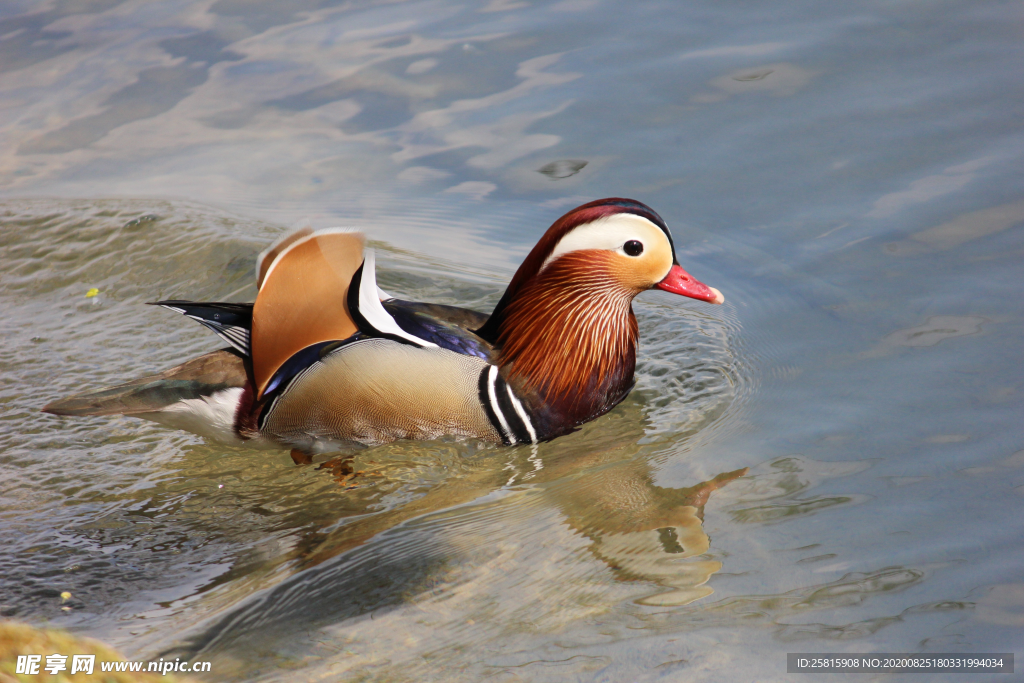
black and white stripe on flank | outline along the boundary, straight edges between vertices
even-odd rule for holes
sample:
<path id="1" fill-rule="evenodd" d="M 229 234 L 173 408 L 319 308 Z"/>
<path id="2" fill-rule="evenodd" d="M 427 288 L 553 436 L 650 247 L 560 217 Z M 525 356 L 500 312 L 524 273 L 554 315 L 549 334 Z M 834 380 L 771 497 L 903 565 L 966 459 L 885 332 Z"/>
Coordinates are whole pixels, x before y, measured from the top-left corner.
<path id="1" fill-rule="evenodd" d="M 535 430 L 525 409 L 510 387 L 501 376 L 497 366 L 489 365 L 482 370 L 479 379 L 479 399 L 490 421 L 501 437 L 504 445 L 512 445 L 520 443 L 536 443 L 537 439 Z"/>
<path id="2" fill-rule="evenodd" d="M 502 380 L 505 385 L 506 393 L 512 404 L 516 416 L 525 428 L 528 436 L 527 443 L 537 444 L 537 436 L 531 421 L 520 401 L 515 395 L 510 386 Z"/>

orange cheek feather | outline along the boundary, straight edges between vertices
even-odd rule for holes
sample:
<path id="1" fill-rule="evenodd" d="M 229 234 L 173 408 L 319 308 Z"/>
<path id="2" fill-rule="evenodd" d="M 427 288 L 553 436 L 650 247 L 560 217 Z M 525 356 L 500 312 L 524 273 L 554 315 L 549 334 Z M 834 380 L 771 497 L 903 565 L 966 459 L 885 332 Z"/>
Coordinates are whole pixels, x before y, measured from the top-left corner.
<path id="1" fill-rule="evenodd" d="M 590 397 L 579 395 L 580 390 L 594 382 L 602 384 L 605 379 L 615 382 L 620 374 L 631 374 L 638 327 L 629 307 L 633 297 L 648 286 L 635 287 L 622 284 L 621 264 L 614 253 L 587 250 L 568 253 L 552 263 L 521 290 L 506 311 L 499 342 L 502 348 L 503 364 L 511 363 L 510 372 L 512 377 L 546 394 L 548 401 L 563 400 L 587 402 Z M 580 412 L 588 409 L 580 404 Z"/>

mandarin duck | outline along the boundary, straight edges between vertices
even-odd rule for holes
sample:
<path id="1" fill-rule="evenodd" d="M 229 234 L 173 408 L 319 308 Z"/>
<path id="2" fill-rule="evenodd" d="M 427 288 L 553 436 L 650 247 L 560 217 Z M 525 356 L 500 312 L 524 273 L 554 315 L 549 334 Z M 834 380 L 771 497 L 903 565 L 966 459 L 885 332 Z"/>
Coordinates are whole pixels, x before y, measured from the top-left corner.
<path id="1" fill-rule="evenodd" d="M 390 297 L 376 286 L 374 253 L 360 233 L 339 229 L 317 231 L 304 228 L 286 235 L 259 255 L 256 267 L 258 291 L 254 304 L 169 300 L 154 303 L 198 321 L 231 345 L 168 370 L 107 389 L 80 394 L 46 405 L 44 412 L 75 416 L 123 414 L 190 431 L 213 440 L 252 447 L 290 449 L 297 462 L 309 462 L 309 456 L 358 444 L 375 445 L 399 439 L 472 438 L 507 445 L 548 441 L 606 413 L 623 400 L 633 387 L 639 329 L 631 302 L 640 292 L 655 288 L 714 304 L 723 303 L 721 292 L 694 279 L 677 263 L 670 231 L 662 218 L 640 201 L 610 197 L 578 206 L 554 222 L 522 263 L 490 316 L 454 306 L 413 302 Z"/>

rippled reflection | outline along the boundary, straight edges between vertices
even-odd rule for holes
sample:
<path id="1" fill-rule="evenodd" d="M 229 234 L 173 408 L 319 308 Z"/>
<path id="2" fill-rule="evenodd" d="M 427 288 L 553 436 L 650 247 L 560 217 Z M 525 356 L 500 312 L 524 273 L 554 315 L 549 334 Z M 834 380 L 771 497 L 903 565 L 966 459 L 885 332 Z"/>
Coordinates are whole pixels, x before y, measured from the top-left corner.
<path id="1" fill-rule="evenodd" d="M 705 506 L 713 492 L 746 473 L 746 469 L 725 473 L 688 488 L 657 487 L 651 467 L 634 441 L 643 433 L 633 428 L 602 435 L 600 446 L 590 437 L 560 448 L 547 444 L 495 452 L 492 448 L 426 486 L 419 485 L 416 497 L 388 510 L 375 513 L 381 502 L 372 489 L 393 483 L 392 466 L 383 464 L 397 458 L 429 458 L 432 449 L 391 445 L 392 453 L 369 452 L 356 458 L 355 468 L 377 465 L 378 470 L 364 469 L 353 479 L 348 467 L 336 472 L 330 460 L 319 472 L 341 477 L 341 484 L 364 503 L 350 510 L 351 516 L 315 529 L 306 528 L 300 544 L 274 562 L 289 562 L 297 573 L 217 621 L 176 654 L 243 658 L 256 639 L 271 651 L 307 648 L 306 635 L 361 616 L 419 600 L 423 591 L 443 599 L 465 589 L 449 578 L 451 561 L 475 553 L 465 547 L 475 536 L 488 545 L 515 542 L 515 536 L 494 531 L 494 523 L 558 512 L 563 526 L 587 540 L 586 549 L 609 569 L 617 581 L 653 583 L 661 589 L 637 597 L 638 604 L 662 606 L 685 605 L 713 593 L 707 582 L 722 564 L 705 558 L 711 543 L 702 526 Z M 621 425 L 641 425 L 640 405 L 633 404 Z M 564 586 L 568 596 L 579 589 L 570 582 Z"/>
<path id="2" fill-rule="evenodd" d="M 633 460 L 621 465 L 575 479 L 573 486 L 559 489 L 558 503 L 571 526 L 593 540 L 591 551 L 611 568 L 619 579 L 653 582 L 671 590 L 640 598 L 639 604 L 662 606 L 684 605 L 712 594 L 714 590 L 705 584 L 722 566 L 721 561 L 693 559 L 708 553 L 711 541 L 703 529 L 704 507 L 713 491 L 747 473 L 746 469 L 721 474 L 709 481 L 684 489 L 670 489 L 654 486 L 650 470 Z"/>

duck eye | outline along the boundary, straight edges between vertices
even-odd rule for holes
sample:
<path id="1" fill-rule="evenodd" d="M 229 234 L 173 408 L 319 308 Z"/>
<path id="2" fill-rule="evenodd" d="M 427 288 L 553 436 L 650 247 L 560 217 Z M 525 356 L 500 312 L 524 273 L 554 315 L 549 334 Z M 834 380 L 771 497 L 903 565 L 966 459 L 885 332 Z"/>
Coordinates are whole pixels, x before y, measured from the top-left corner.
<path id="1" fill-rule="evenodd" d="M 623 249 L 627 255 L 635 257 L 640 255 L 643 252 L 644 248 L 643 244 L 639 241 L 635 240 L 631 240 L 624 243 Z"/>

